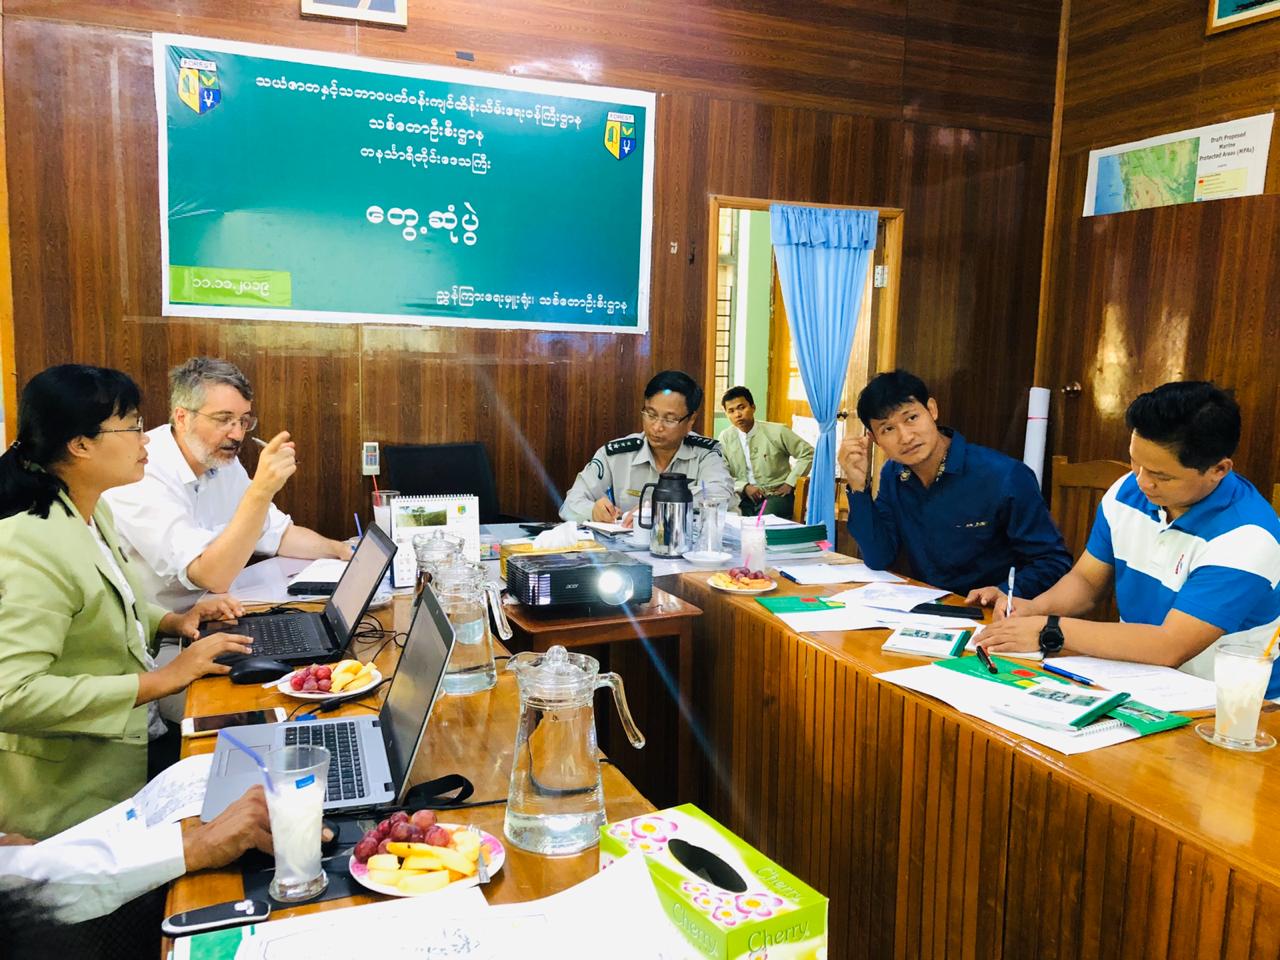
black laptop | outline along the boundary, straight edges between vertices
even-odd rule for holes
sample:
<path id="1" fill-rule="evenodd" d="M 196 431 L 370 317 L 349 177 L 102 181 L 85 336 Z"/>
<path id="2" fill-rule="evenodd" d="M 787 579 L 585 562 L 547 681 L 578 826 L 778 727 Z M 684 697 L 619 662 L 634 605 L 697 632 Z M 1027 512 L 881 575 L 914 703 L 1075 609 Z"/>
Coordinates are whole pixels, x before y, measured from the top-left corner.
<path id="1" fill-rule="evenodd" d="M 242 618 L 233 624 L 224 622 L 209 622 L 201 628 L 202 636 L 220 632 L 229 632 L 249 636 L 253 642 L 253 656 L 274 658 L 288 664 L 302 664 L 338 660 L 348 646 L 353 631 L 366 612 L 396 553 L 396 544 L 375 524 L 371 524 L 359 542 L 347 567 L 321 612 L 287 612 Z M 229 663 L 242 658 L 238 654 L 217 658 L 219 662 Z"/>

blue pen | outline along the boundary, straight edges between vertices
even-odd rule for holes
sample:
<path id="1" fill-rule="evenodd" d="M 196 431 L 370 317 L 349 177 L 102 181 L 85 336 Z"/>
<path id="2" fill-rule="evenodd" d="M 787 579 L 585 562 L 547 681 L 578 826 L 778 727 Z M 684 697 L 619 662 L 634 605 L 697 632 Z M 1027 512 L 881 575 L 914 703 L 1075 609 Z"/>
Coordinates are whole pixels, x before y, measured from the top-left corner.
<path id="1" fill-rule="evenodd" d="M 358 513 L 353 513 L 353 516 L 358 536 L 362 538 L 363 537 L 363 533 L 359 519 Z"/>
<path id="2" fill-rule="evenodd" d="M 1048 663 L 1042 665 L 1044 670 L 1050 673 L 1061 676 L 1078 683 L 1091 686 L 1094 685 L 1094 681 L 1088 678 L 1054 666 Z"/>
<path id="3" fill-rule="evenodd" d="M 611 486 L 606 489 L 606 496 L 610 502 L 616 507 L 616 501 L 614 497 L 614 492 Z"/>

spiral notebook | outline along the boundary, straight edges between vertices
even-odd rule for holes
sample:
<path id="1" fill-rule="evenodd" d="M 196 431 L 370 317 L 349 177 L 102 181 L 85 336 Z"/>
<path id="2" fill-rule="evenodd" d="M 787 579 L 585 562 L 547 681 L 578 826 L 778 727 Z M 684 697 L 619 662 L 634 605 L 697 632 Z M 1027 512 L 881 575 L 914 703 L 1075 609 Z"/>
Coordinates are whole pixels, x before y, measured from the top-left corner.
<path id="1" fill-rule="evenodd" d="M 417 567 L 412 539 L 417 535 L 434 530 L 440 530 L 464 540 L 466 559 L 480 562 L 480 542 L 478 497 L 474 495 L 434 495 L 430 496 L 398 496 L 391 499 L 391 536 L 398 548 L 392 566 L 392 582 L 395 589 L 411 587 L 416 583 Z"/>

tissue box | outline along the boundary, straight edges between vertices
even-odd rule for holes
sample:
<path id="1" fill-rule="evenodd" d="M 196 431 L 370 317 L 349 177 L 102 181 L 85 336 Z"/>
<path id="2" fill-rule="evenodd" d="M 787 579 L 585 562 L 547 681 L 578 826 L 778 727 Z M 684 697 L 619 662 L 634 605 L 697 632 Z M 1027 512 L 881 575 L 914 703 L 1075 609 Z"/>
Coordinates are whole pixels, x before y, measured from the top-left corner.
<path id="1" fill-rule="evenodd" d="M 540 555 L 586 551 L 606 551 L 606 547 L 594 540 L 579 540 L 573 547 L 559 547 L 539 549 L 534 549 L 532 539 L 521 539 L 502 542 L 499 549 L 500 571 L 502 578 L 506 579 L 507 573 L 506 566 L 508 557 L 514 553 Z"/>
<path id="2" fill-rule="evenodd" d="M 702 956 L 723 960 L 767 958 L 771 960 L 807 960 L 826 956 L 828 899 L 737 837 L 694 805 L 688 804 L 603 826 L 599 852 L 601 870 L 634 849 L 645 854 L 657 894 L 671 922 Z"/>

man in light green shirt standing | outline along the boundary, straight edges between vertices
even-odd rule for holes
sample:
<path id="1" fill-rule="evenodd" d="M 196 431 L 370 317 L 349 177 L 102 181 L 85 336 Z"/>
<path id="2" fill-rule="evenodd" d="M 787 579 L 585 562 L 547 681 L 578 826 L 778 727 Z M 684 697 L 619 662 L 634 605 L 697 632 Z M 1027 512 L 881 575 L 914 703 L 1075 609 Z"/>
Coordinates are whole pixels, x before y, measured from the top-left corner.
<path id="1" fill-rule="evenodd" d="M 734 386 L 723 395 L 722 404 L 731 425 L 720 434 L 719 440 L 738 494 L 743 515 L 751 515 L 759 511 L 762 500 L 766 501 L 765 512 L 790 519 L 794 510 L 794 491 L 797 481 L 809 472 L 813 458 L 813 447 L 785 425 L 755 419 L 755 404 L 750 390 L 744 386 Z"/>

